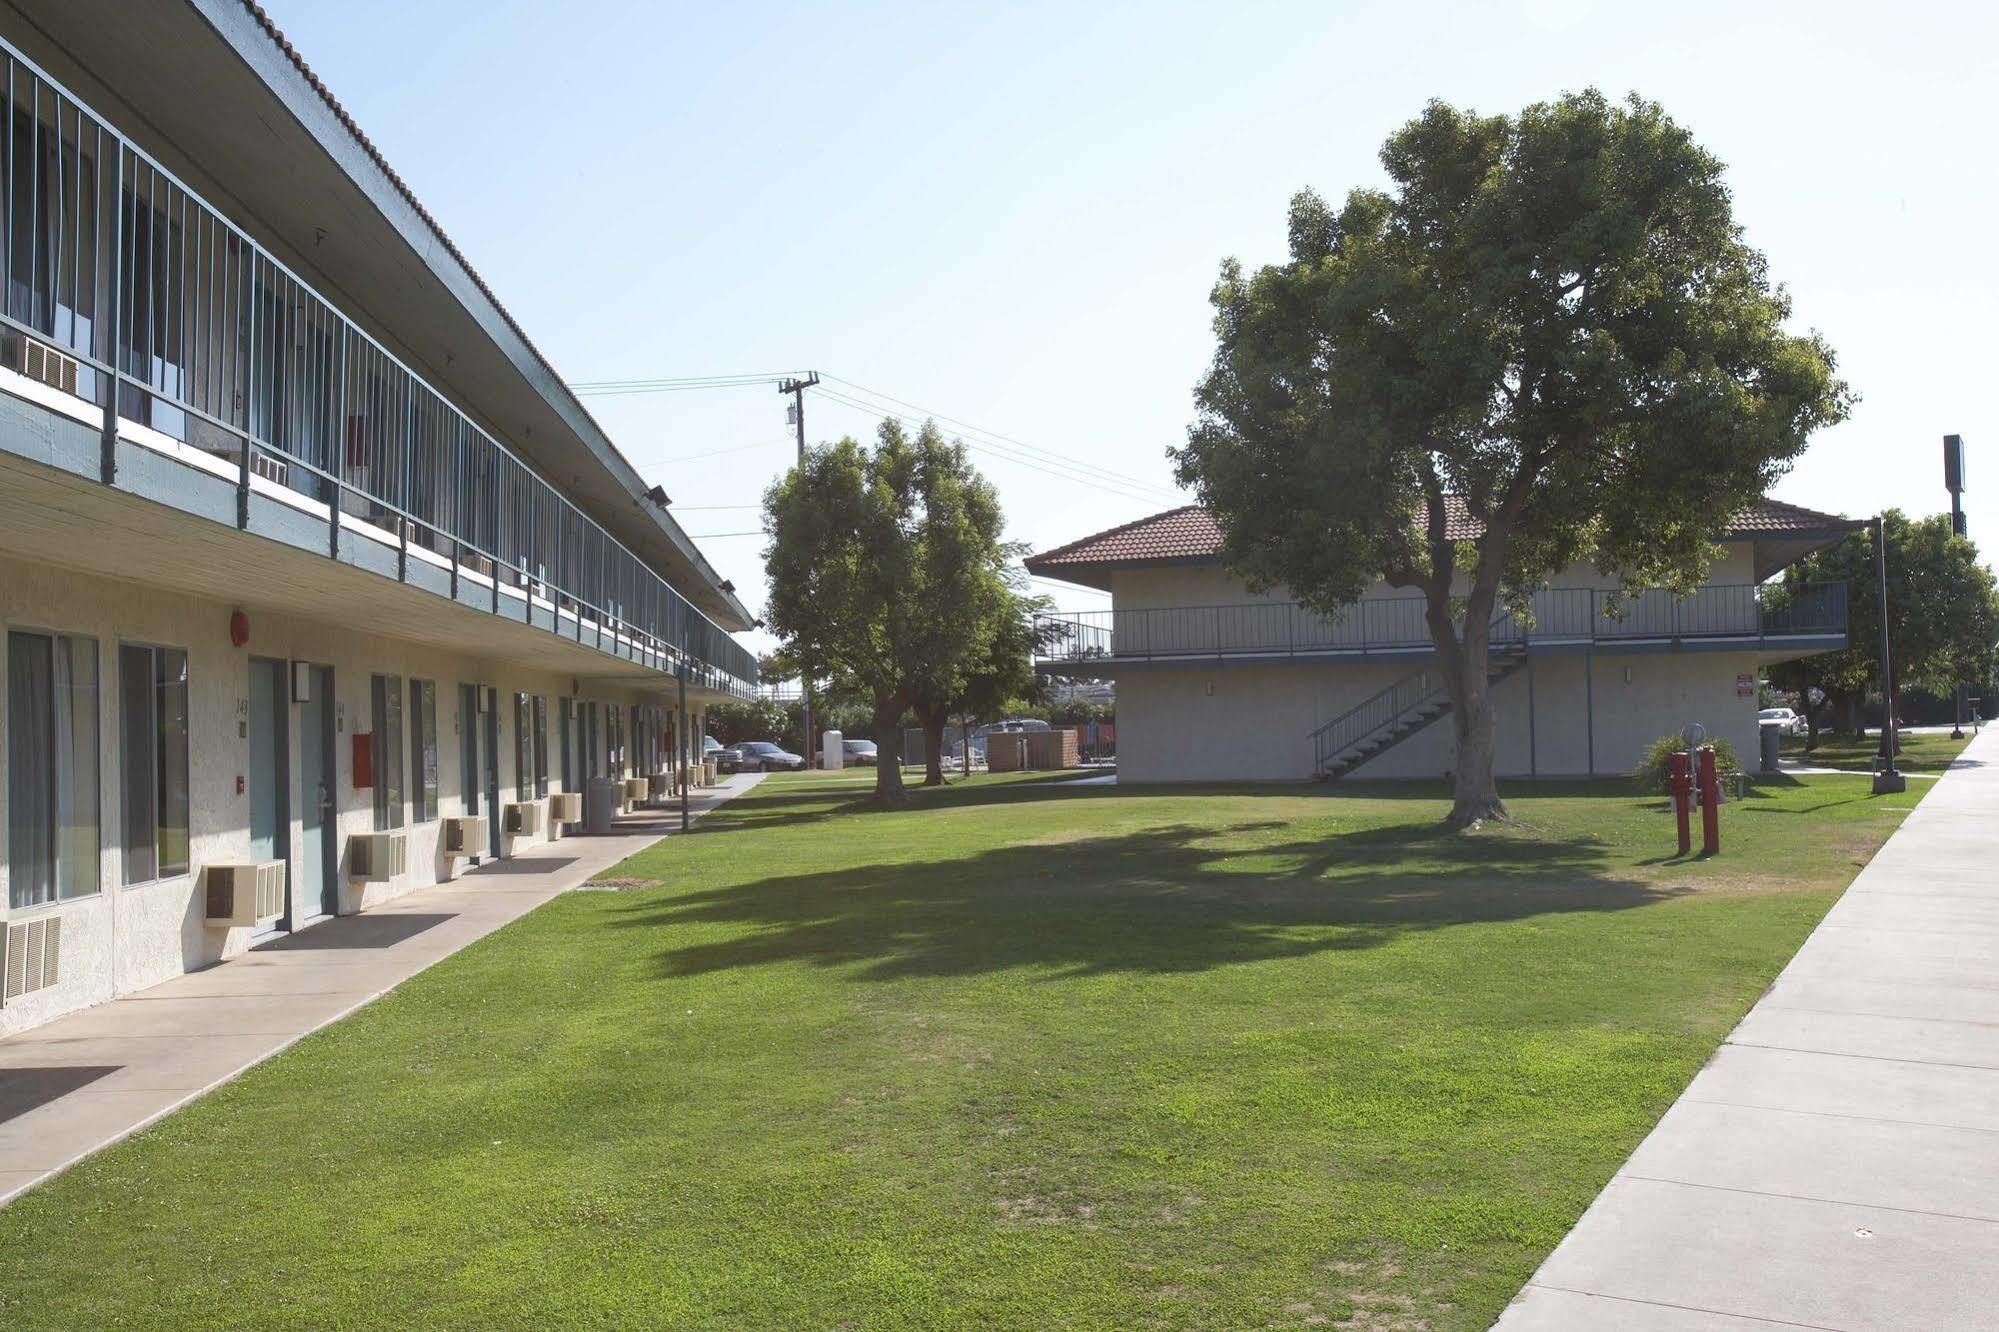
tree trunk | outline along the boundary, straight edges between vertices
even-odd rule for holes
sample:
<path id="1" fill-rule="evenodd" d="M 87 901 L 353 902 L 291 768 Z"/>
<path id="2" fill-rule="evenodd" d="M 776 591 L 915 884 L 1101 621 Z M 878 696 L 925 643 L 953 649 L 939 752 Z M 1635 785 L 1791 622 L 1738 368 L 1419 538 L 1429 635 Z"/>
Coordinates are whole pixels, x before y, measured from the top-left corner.
<path id="1" fill-rule="evenodd" d="M 1451 702 L 1457 754 L 1453 778 L 1453 805 L 1446 822 L 1457 828 L 1470 828 L 1488 820 L 1505 820 L 1509 814 L 1496 789 L 1495 767 L 1496 749 L 1488 673 L 1489 622 L 1475 624 L 1472 611 L 1467 611 L 1464 638 L 1460 641 L 1450 617 L 1447 599 L 1432 597 L 1426 616 Z"/>
<path id="2" fill-rule="evenodd" d="M 879 804 L 900 805 L 908 801 L 901 774 L 901 736 L 900 723 L 906 706 L 902 696 L 876 693 L 873 707 L 873 729 L 876 737 L 877 751 L 874 797 Z"/>
<path id="3" fill-rule="evenodd" d="M 923 710 L 922 721 L 925 737 L 926 769 L 923 785 L 927 787 L 945 785 L 942 752 L 947 713 L 943 706 Z"/>

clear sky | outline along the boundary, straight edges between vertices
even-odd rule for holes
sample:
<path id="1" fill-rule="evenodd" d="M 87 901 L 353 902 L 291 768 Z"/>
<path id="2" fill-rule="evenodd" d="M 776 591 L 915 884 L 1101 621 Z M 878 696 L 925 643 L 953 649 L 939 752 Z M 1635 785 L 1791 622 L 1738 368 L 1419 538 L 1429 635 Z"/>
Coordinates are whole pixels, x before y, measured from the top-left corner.
<path id="1" fill-rule="evenodd" d="M 1846 514 L 1943 508 L 1940 436 L 1962 432 L 1970 445 L 1969 530 L 1999 547 L 1999 417 L 1990 357 L 1999 292 L 1999 155 L 1991 145 L 1999 20 L 1991 6 L 1910 4 L 1380 4 L 1034 5 L 521 3 L 517 0 L 263 0 L 274 18 L 554 363 L 571 382 L 814 368 L 1124 479 L 1102 485 L 975 453 L 1002 491 L 1013 536 L 1042 549 L 1176 503 L 1165 449 L 1182 438 L 1212 341 L 1206 297 L 1221 259 L 1281 260 L 1287 197 L 1306 184 L 1331 197 L 1381 180 L 1381 140 L 1435 96 L 1489 113 L 1590 85 L 1655 98 L 1728 165 L 1740 222 L 1795 298 L 1797 322 L 1825 333 L 1862 400 L 1851 421 L 1821 436 L 1776 494 Z M 693 535 L 750 532 L 759 493 L 791 458 L 781 398 L 764 387 L 587 400 L 628 456 L 666 489 Z M 701 544 L 756 608 L 763 600 L 759 538 L 719 534 Z M 809 438 L 871 432 L 875 419 L 828 397 L 808 395 Z M 1051 587 L 1063 607 L 1102 604 L 1091 592 Z"/>

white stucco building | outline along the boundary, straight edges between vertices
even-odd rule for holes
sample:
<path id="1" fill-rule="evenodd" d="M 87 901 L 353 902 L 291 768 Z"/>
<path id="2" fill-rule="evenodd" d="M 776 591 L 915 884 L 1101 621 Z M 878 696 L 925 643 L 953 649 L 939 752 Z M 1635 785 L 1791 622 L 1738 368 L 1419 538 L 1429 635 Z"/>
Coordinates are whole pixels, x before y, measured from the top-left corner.
<path id="1" fill-rule="evenodd" d="M 1219 532 L 1208 513 L 1191 505 L 1102 532 L 1027 559 L 1030 572 L 1111 593 L 1111 610 L 1046 614 L 1051 640 L 1036 666 L 1045 676 L 1116 680 L 1119 776 L 1124 782 L 1285 781 L 1356 774 L 1371 778 L 1439 777 L 1453 767 L 1454 738 L 1419 595 L 1378 584 L 1345 614 L 1329 621 L 1296 606 L 1282 589 L 1255 596 L 1221 566 Z M 1498 772 L 1510 778 L 1627 773 L 1652 741 L 1695 721 L 1730 741 L 1747 762 L 1756 753 L 1757 672 L 1769 663 L 1846 646 L 1845 586 L 1811 586 L 1780 598 L 1765 582 L 1784 567 L 1860 525 L 1767 499 L 1741 514 L 1720 539 L 1724 552 L 1702 587 L 1688 597 L 1643 591 L 1613 614 L 1614 582 L 1590 567 L 1571 568 L 1535 596 L 1531 625 L 1502 614 L 1492 628 Z M 1454 539 L 1474 537 L 1468 517 L 1457 515 Z"/>
<path id="2" fill-rule="evenodd" d="M 418 888 L 555 834 L 587 778 L 671 775 L 710 703 L 752 690 L 755 659 L 730 636 L 752 623 L 741 603 L 441 231 L 256 7 L 241 0 L 7 0 L 0 13 L 9 137 L 0 167 L 0 608 L 0 941 L 5 947 L 0 1033 L 18 1030 Z M 510 181 L 525 185 L 535 164 L 507 163 Z"/>

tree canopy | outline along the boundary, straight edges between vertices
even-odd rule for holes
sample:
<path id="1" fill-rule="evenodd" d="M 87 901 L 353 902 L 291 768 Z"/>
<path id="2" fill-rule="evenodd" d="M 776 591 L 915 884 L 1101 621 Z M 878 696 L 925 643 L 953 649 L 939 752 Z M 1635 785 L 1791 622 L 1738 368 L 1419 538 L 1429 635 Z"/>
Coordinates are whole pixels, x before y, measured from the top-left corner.
<path id="1" fill-rule="evenodd" d="M 1504 814 L 1493 780 L 1492 718 L 1487 698 L 1488 628 L 1498 606 L 1518 602 L 1555 572 L 1586 556 L 1628 586 L 1691 587 L 1703 577 L 1728 519 L 1788 468 L 1816 429 L 1845 417 L 1852 398 L 1821 338 L 1786 330 L 1791 305 L 1735 222 L 1721 164 L 1655 104 L 1633 97 L 1619 105 L 1590 90 L 1508 115 L 1482 116 L 1437 102 L 1389 138 L 1381 154 L 1391 189 L 1354 188 L 1337 209 L 1309 190 L 1291 201 L 1288 261 L 1249 273 L 1230 259 L 1213 293 L 1218 351 L 1197 392 L 1197 418 L 1176 457 L 1180 478 L 1217 517 L 1228 567 L 1257 591 L 1283 584 L 1301 603 L 1333 616 L 1378 580 L 1424 593 L 1430 632 L 1449 687 L 1457 745 L 1454 823 Z M 1468 540 L 1452 521 L 1455 507 L 1478 529 Z"/>
<path id="2" fill-rule="evenodd" d="M 1893 508 L 1884 513 L 1891 653 L 1897 691 L 1908 685 L 1946 696 L 1959 684 L 1991 679 L 1999 633 L 1999 585 L 1968 537 L 1957 535 L 1946 513 L 1913 519 Z M 1880 690 L 1880 594 L 1871 533 L 1863 530 L 1787 569 L 1784 584 L 1791 589 L 1818 582 L 1845 582 L 1848 602 L 1848 648 L 1772 667 L 1772 684 L 1804 694 L 1814 734 L 1818 728 L 1816 707 L 1810 706 L 1809 690 L 1822 689 L 1851 726 L 1858 726 L 1858 705 L 1864 693 Z"/>
<path id="3" fill-rule="evenodd" d="M 770 488 L 764 498 L 769 628 L 782 640 L 782 656 L 808 679 L 829 679 L 836 689 L 852 689 L 872 702 L 878 751 L 876 794 L 886 801 L 902 799 L 898 721 L 919 693 L 954 679 L 986 649 L 986 621 L 963 613 L 988 595 L 1006 562 L 997 492 L 971 467 L 962 444 L 947 442 L 930 422 L 911 439 L 896 421 L 883 421 L 871 451 L 850 438 L 809 450 L 803 462 Z"/>

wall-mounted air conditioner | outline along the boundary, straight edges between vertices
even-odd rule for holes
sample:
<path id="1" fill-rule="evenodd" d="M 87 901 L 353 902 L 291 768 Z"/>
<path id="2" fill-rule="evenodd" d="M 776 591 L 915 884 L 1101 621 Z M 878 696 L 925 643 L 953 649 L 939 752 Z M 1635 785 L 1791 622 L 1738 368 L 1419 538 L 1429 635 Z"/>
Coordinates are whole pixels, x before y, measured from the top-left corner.
<path id="1" fill-rule="evenodd" d="M 573 792 L 561 792 L 549 796 L 550 822 L 558 825 L 579 823 L 583 820 L 582 794 Z"/>
<path id="2" fill-rule="evenodd" d="M 211 925 L 254 926 L 279 919 L 285 912 L 287 866 L 284 860 L 207 866 L 205 870 L 205 919 Z"/>
<path id="3" fill-rule="evenodd" d="M 62 917 L 52 915 L 6 925 L 4 948 L 4 992 L 0 996 L 0 1004 L 55 985 L 60 976 L 61 931 Z"/>
<path id="4" fill-rule="evenodd" d="M 63 392 L 74 395 L 78 393 L 79 362 L 74 358 L 13 330 L 0 331 L 0 363 L 8 368 Z"/>
<path id="5" fill-rule="evenodd" d="M 672 786 L 672 778 L 670 774 L 658 773 L 647 778 L 650 796 L 655 799 L 665 799 L 671 794 Z"/>
<path id="6" fill-rule="evenodd" d="M 358 834 L 350 837 L 349 877 L 356 880 L 379 881 L 392 879 L 407 873 L 408 845 L 406 832 L 400 831 Z"/>
<path id="7" fill-rule="evenodd" d="M 623 784 L 624 795 L 627 800 L 633 802 L 643 802 L 649 797 L 650 791 L 649 779 L 641 777 L 626 779 Z"/>
<path id="8" fill-rule="evenodd" d="M 443 818 L 441 831 L 444 854 L 449 857 L 477 856 L 483 854 L 488 842 L 487 825 L 485 816 L 459 816 Z"/>
<path id="9" fill-rule="evenodd" d="M 540 831 L 542 810 L 539 802 L 510 803 L 504 806 L 504 830 L 511 835 L 531 835 Z"/>

